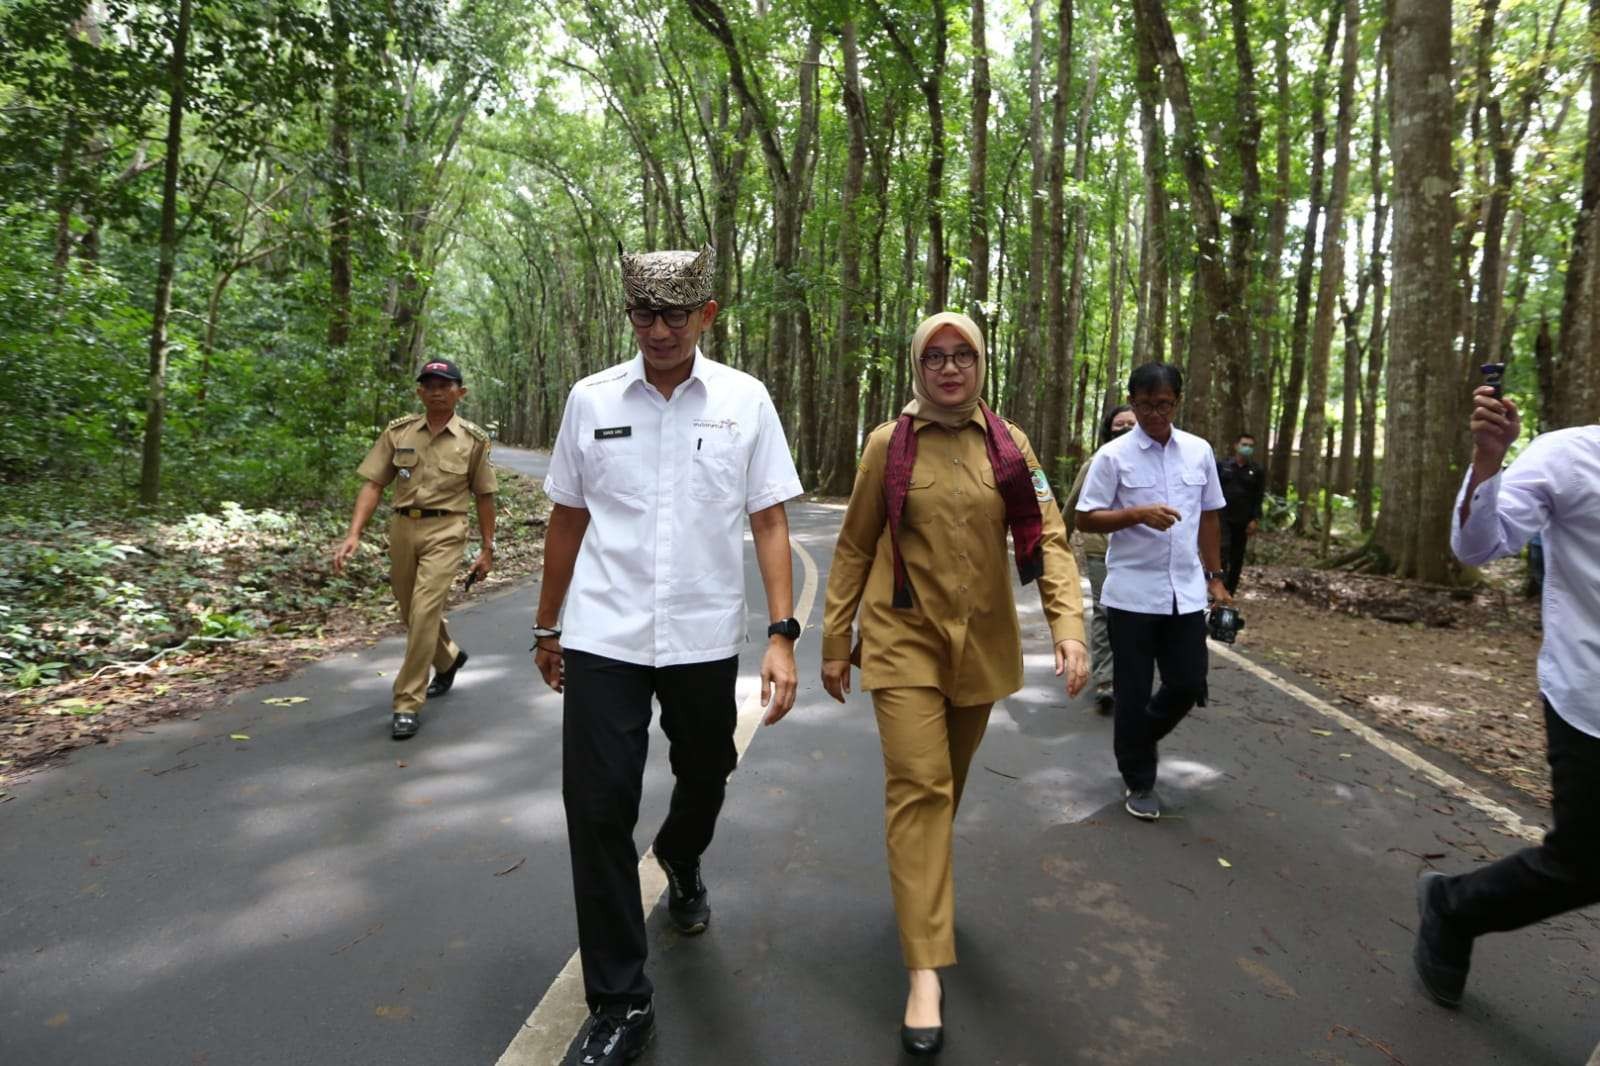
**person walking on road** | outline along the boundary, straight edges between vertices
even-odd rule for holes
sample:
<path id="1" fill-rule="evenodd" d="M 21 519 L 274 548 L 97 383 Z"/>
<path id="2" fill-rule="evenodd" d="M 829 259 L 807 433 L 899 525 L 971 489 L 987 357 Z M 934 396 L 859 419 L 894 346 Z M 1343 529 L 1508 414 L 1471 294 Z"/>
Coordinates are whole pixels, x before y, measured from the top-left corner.
<path id="1" fill-rule="evenodd" d="M 1089 626 L 1092 673 L 1097 708 L 1101 714 L 1110 715 L 1114 708 L 1114 683 L 1113 660 L 1105 611 L 1100 599 L 1106 573 L 1105 559 L 1108 543 L 1106 534 L 1087 534 L 1075 528 L 1077 502 L 1091 463 L 1087 460 L 1080 465 L 1075 481 L 1062 504 L 1063 519 L 1074 546 L 1082 552 L 1094 602 Z M 1100 446 L 1104 445 L 1130 431 L 1136 423 L 1130 406 L 1118 405 L 1103 420 L 1100 435 Z"/>
<path id="2" fill-rule="evenodd" d="M 885 764 L 885 822 L 891 884 L 909 990 L 900 1037 L 908 1054 L 934 1054 L 942 1047 L 942 988 L 937 971 L 956 963 L 951 851 L 954 820 L 969 768 L 995 701 L 1020 689 L 1023 677 L 1019 627 L 1006 556 L 1008 530 L 1022 582 L 1036 581 L 1051 632 L 1057 676 L 1066 674 L 1068 695 L 1076 695 L 1087 682 L 1080 580 L 1049 485 L 1022 429 L 995 416 L 980 400 L 985 371 L 984 340 L 976 324 L 964 314 L 944 313 L 927 318 L 916 330 L 911 347 L 914 397 L 896 421 L 879 426 L 868 436 L 829 572 L 822 643 L 822 684 L 841 703 L 851 687 L 852 626 L 859 604 L 861 686 L 872 694 Z"/>
<path id="3" fill-rule="evenodd" d="M 796 690 L 791 560 L 785 502 L 803 493 L 776 410 L 760 381 L 703 356 L 697 342 L 718 313 L 712 290 L 714 251 L 625 254 L 621 261 L 627 311 L 639 352 L 632 361 L 579 380 L 569 395 L 544 488 L 552 501 L 535 633 L 535 662 L 546 683 L 563 695 L 563 788 L 586 999 L 591 1016 L 575 1057 L 582 1066 L 609 1066 L 634 1059 L 655 1035 L 653 987 L 645 972 L 647 942 L 633 829 L 638 818 L 653 699 L 659 700 L 675 786 L 652 850 L 668 880 L 668 917 L 684 936 L 704 932 L 712 913 L 700 869 L 735 765 L 737 651 L 746 640 L 743 535 L 747 514 L 771 620 L 761 672 L 765 722 L 774 723 L 792 707 Z"/>
<path id="4" fill-rule="evenodd" d="M 379 506 L 385 486 L 396 485 L 390 530 L 391 586 L 407 631 L 406 654 L 394 680 L 391 734 L 397 740 L 414 736 L 421 727 L 421 709 L 426 699 L 446 695 L 469 657 L 450 638 L 443 610 L 468 537 L 468 507 L 476 506 L 482 546 L 470 570 L 480 580 L 493 567 L 497 481 L 490 459 L 491 443 L 488 432 L 454 413 L 466 392 L 461 371 L 452 361 L 429 360 L 419 372 L 417 393 L 426 411 L 390 421 L 357 470 L 365 481 L 358 494 L 348 532 L 333 554 L 333 569 L 340 574 L 359 546 L 362 533 Z M 428 680 L 430 663 L 435 674 L 431 685 Z"/>
<path id="5" fill-rule="evenodd" d="M 1508 469 L 1501 470 L 1505 455 L 1521 434 L 1520 414 L 1512 400 L 1497 398 L 1493 386 L 1477 388 L 1469 423 L 1474 443 L 1471 462 L 1452 513 L 1451 549 L 1464 564 L 1476 566 L 1519 551 L 1536 533 L 1543 533 L 1546 573 L 1543 591 L 1544 638 L 1537 663 L 1551 773 L 1553 826 L 1542 842 L 1466 874 L 1424 873 L 1416 884 L 1420 922 L 1414 949 L 1415 968 L 1428 995 L 1443 1006 L 1456 1007 L 1462 1000 L 1475 937 L 1515 929 L 1600 901 L 1600 639 L 1600 445 L 1600 424 L 1557 430 L 1536 437 Z"/>
<path id="6" fill-rule="evenodd" d="M 1182 372 L 1170 364 L 1151 362 L 1134 369 L 1129 380 L 1129 399 L 1137 428 L 1095 453 L 1077 503 L 1076 526 L 1085 532 L 1110 534 L 1103 595 L 1114 662 L 1114 752 L 1125 786 L 1125 808 L 1133 817 L 1154 821 L 1162 808 L 1155 792 L 1159 744 L 1196 705 L 1205 705 L 1208 661 L 1205 614 L 1208 598 L 1231 605 L 1220 567 L 1219 514 L 1225 503 L 1209 443 L 1172 425 L 1182 389 Z M 1160 667 L 1161 689 L 1151 696 L 1155 668 Z"/>
<path id="7" fill-rule="evenodd" d="M 1236 593 L 1244 564 L 1248 539 L 1257 532 L 1262 512 L 1266 486 L 1265 470 L 1252 459 L 1256 445 L 1253 435 L 1246 433 L 1240 435 L 1236 442 L 1233 456 L 1218 463 L 1218 473 L 1225 502 L 1222 518 L 1222 547 L 1224 558 L 1224 583 L 1230 595 Z"/>

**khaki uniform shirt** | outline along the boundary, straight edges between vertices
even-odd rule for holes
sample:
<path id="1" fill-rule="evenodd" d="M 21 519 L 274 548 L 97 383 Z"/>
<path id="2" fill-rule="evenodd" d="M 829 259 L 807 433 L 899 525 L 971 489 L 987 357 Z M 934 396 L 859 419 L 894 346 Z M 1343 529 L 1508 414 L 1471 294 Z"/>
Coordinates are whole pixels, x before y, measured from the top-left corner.
<path id="1" fill-rule="evenodd" d="M 882 480 L 894 423 L 882 424 L 868 438 L 830 568 L 822 642 L 823 658 L 846 659 L 852 651 L 852 620 L 861 607 L 861 688 L 936 687 L 957 707 L 990 703 L 1020 689 L 1023 675 L 1019 625 L 1013 595 L 1014 555 L 1009 546 L 1004 502 L 989 460 L 981 412 L 956 432 L 923 419 L 914 422 L 918 445 L 900 529 L 900 547 L 911 584 L 912 608 L 892 607 L 892 557 Z M 1054 500 L 1041 499 L 1044 572 L 1037 582 L 1053 641 L 1083 640 L 1082 595 L 1078 570 L 1067 545 L 1064 523 Z M 1039 465 L 1023 431 L 1007 423 L 1031 471 Z"/>
<path id="2" fill-rule="evenodd" d="M 1101 533 L 1086 533 L 1076 528 L 1075 517 L 1078 500 L 1091 464 L 1091 458 L 1087 457 L 1080 465 L 1074 482 L 1062 505 L 1065 524 L 1069 533 L 1072 545 L 1087 555 L 1105 557 L 1108 549 L 1108 535 Z"/>
<path id="3" fill-rule="evenodd" d="M 456 415 L 437 433 L 430 433 L 425 415 L 417 414 L 395 419 L 381 434 L 357 470 L 361 477 L 381 485 L 396 484 L 393 506 L 448 510 L 465 514 L 471 509 L 474 495 L 494 494 L 497 490 L 496 475 L 489 459 L 492 444 L 486 431 Z"/>

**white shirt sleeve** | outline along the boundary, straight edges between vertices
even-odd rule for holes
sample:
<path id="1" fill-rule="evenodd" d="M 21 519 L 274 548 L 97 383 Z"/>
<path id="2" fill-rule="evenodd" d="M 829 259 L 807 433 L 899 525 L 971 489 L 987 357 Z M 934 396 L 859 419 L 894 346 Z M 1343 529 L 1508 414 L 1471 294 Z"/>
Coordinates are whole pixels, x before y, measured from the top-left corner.
<path id="1" fill-rule="evenodd" d="M 756 434 L 746 473 L 747 496 L 745 513 L 753 513 L 802 495 L 804 491 L 791 455 L 783 428 L 767 391 L 762 387 L 759 398 Z"/>
<path id="2" fill-rule="evenodd" d="M 1549 523 L 1554 495 L 1554 481 L 1560 469 L 1560 451 L 1535 439 L 1511 467 L 1478 486 L 1472 494 L 1471 511 L 1465 524 L 1460 517 L 1471 475 L 1470 466 L 1464 476 L 1451 517 L 1451 549 L 1460 561 L 1468 565 L 1478 565 L 1516 552 Z"/>
<path id="3" fill-rule="evenodd" d="M 1077 511 L 1081 513 L 1112 508 L 1115 502 L 1118 483 L 1116 463 L 1103 447 L 1093 458 L 1078 499 Z"/>
<path id="4" fill-rule="evenodd" d="M 579 435 L 582 420 L 579 415 L 580 400 L 575 388 L 569 395 L 552 453 L 550 465 L 544 485 L 545 493 L 554 503 L 569 507 L 584 508 L 588 505 L 584 493 Z"/>

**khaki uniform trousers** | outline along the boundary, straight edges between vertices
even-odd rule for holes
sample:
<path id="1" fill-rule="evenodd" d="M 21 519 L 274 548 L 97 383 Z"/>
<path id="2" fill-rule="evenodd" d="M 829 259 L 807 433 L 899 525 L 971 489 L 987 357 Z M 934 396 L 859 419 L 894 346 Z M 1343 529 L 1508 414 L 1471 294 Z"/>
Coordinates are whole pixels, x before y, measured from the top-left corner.
<path id="1" fill-rule="evenodd" d="M 396 713 L 416 713 L 424 703 L 430 664 L 436 672 L 450 669 L 460 651 L 450 637 L 444 619 L 444 607 L 452 581 L 461 562 L 469 524 L 465 513 L 415 519 L 396 514 L 390 526 L 391 584 L 407 634 L 406 654 L 393 684 L 393 708 Z"/>
<path id="2" fill-rule="evenodd" d="M 955 964 L 952 853 L 953 823 L 970 765 L 986 728 L 992 705 L 952 706 L 940 690 L 930 687 L 872 689 L 885 767 L 885 825 L 891 884 L 904 960 L 908 969 L 938 968 Z"/>

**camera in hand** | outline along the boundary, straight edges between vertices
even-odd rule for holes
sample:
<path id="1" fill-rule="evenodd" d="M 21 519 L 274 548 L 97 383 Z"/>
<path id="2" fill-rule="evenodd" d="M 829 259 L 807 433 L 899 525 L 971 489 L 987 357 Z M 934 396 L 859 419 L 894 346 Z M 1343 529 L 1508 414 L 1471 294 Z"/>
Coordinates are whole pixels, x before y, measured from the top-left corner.
<path id="1" fill-rule="evenodd" d="M 1207 626 L 1209 636 L 1217 641 L 1229 644 L 1234 643 L 1239 630 L 1244 628 L 1245 622 L 1238 610 L 1232 606 L 1219 604 L 1211 607 L 1208 613 Z"/>

